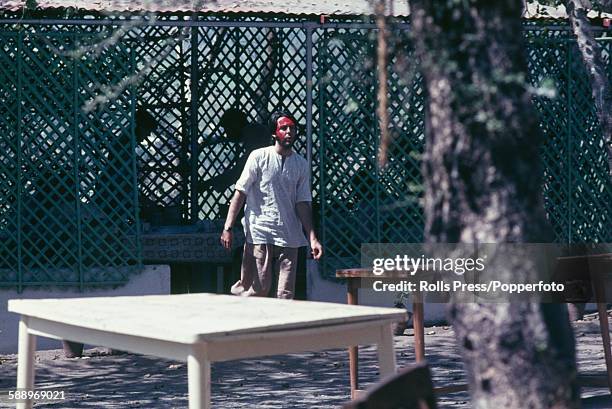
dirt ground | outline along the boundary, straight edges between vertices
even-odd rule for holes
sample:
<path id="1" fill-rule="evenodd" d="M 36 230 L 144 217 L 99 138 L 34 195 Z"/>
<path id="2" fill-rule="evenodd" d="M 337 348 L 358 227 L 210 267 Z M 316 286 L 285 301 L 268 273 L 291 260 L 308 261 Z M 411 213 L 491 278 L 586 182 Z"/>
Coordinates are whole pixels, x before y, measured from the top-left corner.
<path id="1" fill-rule="evenodd" d="M 185 408 L 187 404 L 187 372 L 185 363 L 132 354 L 110 355 L 104 348 L 92 348 L 86 350 L 83 358 L 65 359 L 61 350 L 39 351 L 36 360 L 36 388 L 64 390 L 66 400 L 34 404 L 38 408 Z M 212 364 L 212 404 L 213 408 L 312 409 L 327 409 L 336 408 L 349 399 L 348 355 L 345 349 L 320 352 L 285 355 L 246 360 L 216 363 Z M 455 347 L 452 327 L 426 327 L 426 352 L 433 374 L 434 385 L 439 386 L 463 382 L 464 371 Z M 604 358 L 598 323 L 593 313 L 575 324 L 580 373 L 603 373 L 605 369 Z M 14 407 L 6 401 L 8 393 L 15 385 L 17 361 L 15 355 L 0 355 L 0 408 Z M 360 386 L 372 385 L 378 379 L 375 347 L 362 347 L 360 351 Z M 612 398 L 606 388 L 583 389 L 583 408 L 612 408 Z M 394 337 L 399 366 L 414 362 L 412 329 L 403 336 Z M 440 408 L 470 408 L 468 393 L 462 392 L 437 397 Z"/>

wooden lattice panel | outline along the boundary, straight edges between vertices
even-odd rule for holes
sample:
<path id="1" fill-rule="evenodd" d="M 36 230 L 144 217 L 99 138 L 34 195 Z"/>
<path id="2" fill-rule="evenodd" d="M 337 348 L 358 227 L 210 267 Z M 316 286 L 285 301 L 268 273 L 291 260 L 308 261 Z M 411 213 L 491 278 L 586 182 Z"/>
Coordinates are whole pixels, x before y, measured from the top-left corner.
<path id="1" fill-rule="evenodd" d="M 0 116 L 0 286 L 17 286 L 59 284 L 83 287 L 124 282 L 141 265 L 140 218 L 150 224 L 158 214 L 173 214 L 173 224 L 224 219 L 233 184 L 213 185 L 206 183 L 241 162 L 247 153 L 244 142 L 227 138 L 219 122 L 228 108 L 242 109 L 252 122 L 264 122 L 271 111 L 281 107 L 292 112 L 302 127 L 296 150 L 306 157 L 307 34 L 312 32 L 313 80 L 312 177 L 314 204 L 326 248 L 326 271 L 358 263 L 361 242 L 421 242 L 423 215 L 421 206 L 423 183 L 420 169 L 424 140 L 424 93 L 407 32 L 396 32 L 397 45 L 406 51 L 407 67 L 392 57 L 388 69 L 388 110 L 393 138 L 387 168 L 377 171 L 375 163 L 379 131 L 376 116 L 375 32 L 356 21 L 355 28 L 314 27 L 252 26 L 260 17 L 200 17 L 201 22 L 217 19 L 236 23 L 230 27 L 208 26 L 178 27 L 164 24 L 177 16 L 166 15 L 154 26 L 135 25 L 117 41 L 75 58 L 68 53 L 78 45 L 93 45 L 117 32 L 117 25 L 47 25 L 3 26 L 0 30 L 0 109 L 7 114 Z M 589 83 L 568 29 L 544 29 L 533 26 L 525 29 L 531 85 L 554 84 L 556 98 L 533 97 L 545 139 L 543 149 L 545 205 L 557 242 L 612 241 L 612 192 L 603 143 L 592 103 Z M 82 109 L 89 102 L 127 79 L 127 84 L 108 101 L 88 111 Z M 611 43 L 602 42 L 609 57 Z"/>

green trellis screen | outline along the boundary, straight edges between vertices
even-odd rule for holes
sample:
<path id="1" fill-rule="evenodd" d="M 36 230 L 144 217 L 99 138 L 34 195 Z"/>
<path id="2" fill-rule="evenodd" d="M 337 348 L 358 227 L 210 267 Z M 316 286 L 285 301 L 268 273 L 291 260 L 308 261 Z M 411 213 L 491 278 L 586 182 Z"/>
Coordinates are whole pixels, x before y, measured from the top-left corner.
<path id="1" fill-rule="evenodd" d="M 390 61 L 388 68 L 389 109 L 390 127 L 395 139 L 390 149 L 389 165 L 383 170 L 377 170 L 375 165 L 378 131 L 375 115 L 375 96 L 376 78 L 370 66 L 375 59 L 370 32 L 354 30 L 326 31 L 319 46 L 319 77 L 320 181 L 319 190 L 324 240 L 327 252 L 324 273 L 331 276 L 335 269 L 360 265 L 360 249 L 362 243 L 422 242 L 424 217 L 420 204 L 423 193 L 419 159 L 423 151 L 424 139 L 424 102 L 422 80 L 415 69 L 403 63 L 403 76 L 397 71 L 397 60 Z M 525 32 L 530 80 L 534 87 L 543 87 L 556 89 L 556 97 L 534 96 L 534 102 L 545 139 L 542 155 L 545 170 L 543 191 L 547 213 L 554 230 L 555 240 L 561 243 L 612 242 L 612 183 L 609 175 L 608 160 L 592 100 L 588 78 L 569 30 L 563 27 L 554 29 L 527 25 Z M 612 79 L 612 67 L 610 63 L 611 41 L 602 39 L 609 75 Z M 412 59 L 410 53 L 403 58 Z"/>
<path id="2" fill-rule="evenodd" d="M 86 112 L 80 107 L 96 93 L 96 88 L 101 84 L 113 85 L 133 71 L 134 57 L 132 50 L 118 46 L 109 47 L 94 56 L 72 57 L 67 52 L 78 43 L 86 45 L 97 40 L 89 33 L 42 27 L 35 31 L 2 31 L 0 49 L 3 115 L 0 119 L 0 261 L 0 284 L 5 285 L 62 285 L 79 286 L 125 282 L 129 274 L 139 263 L 136 231 L 138 222 L 135 197 L 135 168 L 132 121 L 135 97 L 134 87 L 127 87 L 102 109 Z"/>
<path id="3" fill-rule="evenodd" d="M 361 242 L 417 242 L 422 240 L 420 157 L 424 141 L 422 83 L 409 54 L 404 57 L 410 74 L 399 76 L 397 59 L 389 64 L 389 111 L 394 139 L 388 168 L 378 172 L 374 166 L 377 138 L 373 25 L 364 23 L 323 25 L 298 19 L 269 21 L 249 17 L 226 25 L 202 18 L 200 25 L 175 25 L 173 16 L 161 16 L 157 25 L 130 27 L 118 42 L 106 42 L 120 26 L 107 24 L 41 24 L 0 26 L 0 128 L 0 286 L 14 287 L 56 285 L 87 287 L 120 284 L 143 265 L 139 241 L 145 224 L 154 224 L 162 219 L 188 224 L 222 218 L 232 190 L 226 186 L 209 186 L 206 181 L 220 174 L 247 153 L 242 143 L 224 138 L 219 123 L 224 110 L 237 106 L 260 123 L 271 109 L 281 106 L 295 113 L 305 135 L 311 124 L 310 146 L 303 136 L 296 149 L 306 157 L 311 145 L 314 206 L 327 254 L 324 272 L 358 263 Z M 549 216 L 559 242 L 611 241 L 612 194 L 603 144 L 593 110 L 587 79 L 567 29 L 526 28 L 532 83 L 553 82 L 557 89 L 556 99 L 534 98 L 547 141 L 543 152 L 546 168 L 544 191 Z M 97 95 L 107 93 L 111 98 L 87 111 L 82 109 Z M 313 79 L 312 106 L 307 107 L 309 72 Z M 406 30 L 397 33 L 408 44 Z M 77 57 L 70 50 L 87 51 Z M 610 42 L 602 41 L 609 54 Z"/>

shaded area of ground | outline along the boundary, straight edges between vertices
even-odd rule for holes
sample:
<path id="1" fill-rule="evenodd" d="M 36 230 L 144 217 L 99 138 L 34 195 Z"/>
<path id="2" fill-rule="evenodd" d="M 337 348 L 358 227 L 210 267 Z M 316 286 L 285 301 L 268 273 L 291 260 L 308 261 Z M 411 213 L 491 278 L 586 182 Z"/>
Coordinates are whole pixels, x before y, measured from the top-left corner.
<path id="1" fill-rule="evenodd" d="M 87 349 L 83 359 L 65 359 L 61 350 L 37 352 L 36 381 L 37 388 L 66 390 L 66 400 L 50 403 L 36 403 L 36 408 L 183 408 L 187 406 L 187 374 L 185 363 L 132 354 L 110 355 L 102 348 Z M 337 408 L 349 398 L 348 355 L 345 349 L 320 352 L 285 355 L 246 360 L 214 363 L 212 367 L 212 406 L 216 408 L 267 408 L 326 409 Z M 427 327 L 426 332 L 426 350 L 436 387 L 464 381 L 464 371 L 455 347 L 453 331 L 447 327 Z M 603 372 L 605 367 L 599 327 L 594 314 L 575 324 L 580 372 Z M 0 355 L 0 407 L 13 407 L 6 402 L 7 391 L 14 388 L 16 376 L 16 355 Z M 367 387 L 378 380 L 376 350 L 372 347 L 362 347 L 360 351 L 360 373 L 361 385 Z M 583 408 L 612 408 L 612 400 L 607 389 L 583 389 Z M 395 342 L 399 366 L 414 362 L 413 337 L 408 329 L 407 335 L 396 337 Z M 440 408 L 470 408 L 467 392 L 439 396 Z"/>

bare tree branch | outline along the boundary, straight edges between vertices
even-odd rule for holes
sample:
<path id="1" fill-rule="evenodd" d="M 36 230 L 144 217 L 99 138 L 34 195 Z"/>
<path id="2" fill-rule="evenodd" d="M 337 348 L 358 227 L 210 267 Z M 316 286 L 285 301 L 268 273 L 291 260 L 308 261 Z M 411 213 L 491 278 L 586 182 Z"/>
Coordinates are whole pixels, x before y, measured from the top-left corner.
<path id="1" fill-rule="evenodd" d="M 566 8 L 569 15 L 569 19 L 579 47 L 583 62 L 587 70 L 590 79 L 593 97 L 597 115 L 602 131 L 607 152 L 610 171 L 612 174 L 612 112 L 609 107 L 612 107 L 612 90 L 605 71 L 601 48 L 595 38 L 589 21 L 586 15 L 587 11 L 581 0 L 567 0 Z"/>
<path id="2" fill-rule="evenodd" d="M 116 84 L 110 85 L 101 85 L 99 88 L 100 94 L 91 99 L 84 104 L 82 108 L 84 112 L 90 112 L 95 110 L 109 102 L 119 97 L 128 87 L 140 83 L 157 63 L 164 60 L 171 52 L 174 46 L 184 40 L 184 32 L 181 31 L 178 37 L 166 40 L 162 51 L 154 57 L 147 60 L 142 68 L 133 74 L 124 78 Z"/>
<path id="3" fill-rule="evenodd" d="M 387 47 L 387 31 L 385 14 L 386 4 L 386 0 L 379 0 L 376 5 L 377 25 L 378 30 L 377 37 L 378 44 L 377 49 L 378 85 L 378 94 L 377 99 L 378 101 L 377 114 L 379 120 L 380 136 L 380 142 L 378 154 L 378 164 L 381 169 L 386 165 L 388 152 L 389 141 L 390 137 L 388 128 L 389 124 L 387 109 L 387 56 L 388 52 Z"/>

